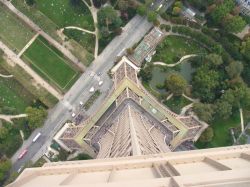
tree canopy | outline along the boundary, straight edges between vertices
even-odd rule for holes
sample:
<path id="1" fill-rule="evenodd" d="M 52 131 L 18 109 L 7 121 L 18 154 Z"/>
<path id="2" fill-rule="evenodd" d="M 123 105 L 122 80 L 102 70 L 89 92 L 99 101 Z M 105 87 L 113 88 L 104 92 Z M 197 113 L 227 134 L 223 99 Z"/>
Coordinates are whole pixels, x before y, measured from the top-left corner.
<path id="1" fill-rule="evenodd" d="M 11 167 L 11 161 L 5 157 L 1 157 L 3 158 L 0 158 L 0 182 L 4 180 L 7 174 Z"/>
<path id="2" fill-rule="evenodd" d="M 28 116 L 28 120 L 29 126 L 31 129 L 35 129 L 42 126 L 44 122 L 47 115 L 47 111 L 43 108 L 37 108 L 27 107 L 25 111 Z"/>
<path id="3" fill-rule="evenodd" d="M 170 74 L 167 78 L 165 82 L 165 85 L 168 90 L 176 96 L 182 95 L 185 90 L 186 86 L 187 86 L 187 82 L 186 81 L 181 75 L 174 73 L 172 74 Z"/>

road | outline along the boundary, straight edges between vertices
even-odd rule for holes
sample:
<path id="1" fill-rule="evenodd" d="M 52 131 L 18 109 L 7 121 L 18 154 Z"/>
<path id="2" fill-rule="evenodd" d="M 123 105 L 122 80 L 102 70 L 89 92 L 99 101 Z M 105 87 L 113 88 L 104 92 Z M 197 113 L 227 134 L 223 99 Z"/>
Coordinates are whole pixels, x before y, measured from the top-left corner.
<path id="1" fill-rule="evenodd" d="M 71 108 L 74 112 L 78 106 L 80 101 L 85 101 L 90 97 L 89 89 L 93 86 L 98 87 L 98 81 L 103 79 L 104 83 L 100 88 L 102 94 L 89 111 L 87 115 L 92 115 L 98 108 L 103 100 L 107 95 L 112 85 L 112 82 L 107 73 L 111 67 L 112 67 L 117 56 L 119 54 L 127 48 L 132 47 L 135 43 L 140 41 L 143 36 L 149 31 L 152 26 L 152 24 L 147 21 L 145 17 L 135 16 L 123 29 L 123 33 L 119 36 L 115 37 L 112 41 L 104 50 L 94 61 L 91 65 L 85 72 L 65 95 L 63 99 L 52 109 L 49 111 L 49 115 L 42 129 L 36 129 L 32 134 L 29 139 L 24 142 L 22 146 L 11 159 L 13 163 L 13 170 L 18 170 L 21 166 L 30 161 L 35 161 L 41 157 L 44 153 L 46 151 L 46 147 L 50 145 L 51 141 L 56 133 L 63 125 L 65 121 L 71 118 L 71 114 L 69 111 Z M 28 150 L 27 154 L 20 160 L 16 159 L 22 150 L 27 148 Z M 32 143 L 32 140 L 38 132 L 43 133 L 36 143 Z M 100 72 L 102 76 L 96 76 Z M 91 73 L 95 76 L 90 76 Z"/>

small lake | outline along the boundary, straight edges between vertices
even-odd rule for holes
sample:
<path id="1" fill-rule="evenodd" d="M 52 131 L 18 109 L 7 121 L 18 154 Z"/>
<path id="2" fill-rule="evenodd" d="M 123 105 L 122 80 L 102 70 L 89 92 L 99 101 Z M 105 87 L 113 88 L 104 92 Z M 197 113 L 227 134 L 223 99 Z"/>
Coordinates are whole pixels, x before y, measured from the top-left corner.
<path id="1" fill-rule="evenodd" d="M 165 70 L 163 66 L 154 66 L 152 72 L 152 79 L 149 84 L 150 84 L 151 88 L 158 92 L 163 94 L 166 93 L 165 89 L 161 89 L 157 88 L 157 85 L 164 85 L 165 80 L 169 73 L 174 72 L 176 72 L 180 74 L 186 79 L 188 83 L 190 83 L 192 78 L 192 74 L 195 70 L 196 69 L 192 68 L 191 63 L 187 62 L 184 62 L 179 65 L 178 64 L 179 68 L 177 67 L 170 67 Z"/>

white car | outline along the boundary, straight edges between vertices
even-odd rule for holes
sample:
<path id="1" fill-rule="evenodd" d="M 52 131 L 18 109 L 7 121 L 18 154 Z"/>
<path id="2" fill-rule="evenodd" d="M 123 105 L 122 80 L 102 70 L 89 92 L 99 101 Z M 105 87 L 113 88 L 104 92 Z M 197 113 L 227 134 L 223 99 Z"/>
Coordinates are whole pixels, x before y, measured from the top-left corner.
<path id="1" fill-rule="evenodd" d="M 24 166 L 23 165 L 18 169 L 17 173 L 19 173 L 23 170 Z"/>
<path id="2" fill-rule="evenodd" d="M 83 102 L 81 101 L 79 102 L 80 106 L 83 106 Z"/>
<path id="3" fill-rule="evenodd" d="M 93 88 L 92 86 L 89 91 L 91 93 L 93 93 L 95 90 L 94 86 Z"/>
<path id="4" fill-rule="evenodd" d="M 73 112 L 71 116 L 74 118 L 76 116 L 75 112 L 74 114 Z"/>
<path id="5" fill-rule="evenodd" d="M 99 81 L 98 85 L 99 84 L 100 87 L 103 83 L 103 81 Z"/>

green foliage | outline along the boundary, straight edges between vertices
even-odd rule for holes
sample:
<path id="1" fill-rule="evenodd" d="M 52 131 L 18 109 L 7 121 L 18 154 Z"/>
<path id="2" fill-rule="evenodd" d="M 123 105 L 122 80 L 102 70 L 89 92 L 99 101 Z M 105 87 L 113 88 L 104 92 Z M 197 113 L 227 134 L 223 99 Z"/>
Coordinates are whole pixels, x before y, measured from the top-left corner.
<path id="1" fill-rule="evenodd" d="M 237 33 L 243 30 L 246 25 L 246 23 L 242 17 L 240 16 L 231 16 L 233 17 L 225 18 L 224 25 L 226 31 L 230 32 Z"/>
<path id="2" fill-rule="evenodd" d="M 214 110 L 213 105 L 209 104 L 199 103 L 195 103 L 193 107 L 193 110 L 202 121 L 209 122 L 213 120 Z"/>
<path id="3" fill-rule="evenodd" d="M 219 100 L 216 104 L 216 117 L 219 119 L 228 119 L 232 114 L 232 106 L 229 102 L 221 100 Z"/>
<path id="4" fill-rule="evenodd" d="M 235 2 L 232 0 L 229 0 L 225 1 L 219 5 L 217 5 L 215 9 L 211 12 L 211 17 L 214 23 L 216 24 L 220 24 L 224 17 L 225 17 L 232 11 L 235 6 Z"/>
<path id="5" fill-rule="evenodd" d="M 177 74 L 170 74 L 167 78 L 165 84 L 166 88 L 172 93 L 176 96 L 178 96 L 182 95 L 185 90 L 186 86 L 187 86 L 187 82 L 186 81 L 181 75 Z"/>
<path id="6" fill-rule="evenodd" d="M 11 161 L 8 159 L 4 157 L 0 158 L 0 182 L 2 182 L 5 178 L 7 174 L 11 167 Z"/>
<path id="7" fill-rule="evenodd" d="M 142 81 L 147 82 L 151 80 L 152 78 L 152 67 L 150 64 L 149 66 L 145 66 L 147 67 L 141 69 L 139 73 L 139 77 L 143 78 L 142 79 Z"/>
<path id="8" fill-rule="evenodd" d="M 3 126 L 4 127 L 0 127 L 0 139 L 5 139 L 7 137 L 8 133 L 9 132 L 7 128 Z"/>
<path id="9" fill-rule="evenodd" d="M 149 11 L 147 14 L 147 18 L 149 22 L 155 22 L 157 19 L 157 13 L 153 11 Z"/>
<path id="10" fill-rule="evenodd" d="M 137 13 L 142 16 L 145 16 L 147 12 L 147 9 L 145 5 L 139 5 L 137 9 Z"/>
<path id="11" fill-rule="evenodd" d="M 40 107 L 38 108 L 27 107 L 25 111 L 28 116 L 29 127 L 32 129 L 35 129 L 42 126 L 44 122 L 46 117 L 47 117 L 47 111 L 43 108 Z"/>
<path id="12" fill-rule="evenodd" d="M 223 60 L 221 56 L 217 54 L 212 54 L 214 53 L 207 55 L 205 58 L 208 63 L 209 66 L 213 67 L 217 67 L 223 64 Z"/>
<path id="13" fill-rule="evenodd" d="M 237 61 L 233 61 L 225 68 L 230 78 L 232 79 L 240 76 L 243 70 L 243 64 L 241 62 Z"/>
<path id="14" fill-rule="evenodd" d="M 241 45 L 241 52 L 249 61 L 250 59 L 250 37 L 249 37 L 243 41 Z"/>
<path id="15" fill-rule="evenodd" d="M 98 12 L 98 21 L 99 27 L 104 27 L 104 26 L 110 30 L 120 27 L 120 26 L 122 22 L 120 18 L 117 13 L 112 6 L 104 6 L 106 7 L 102 7 Z M 113 28 L 110 28 L 111 27 Z"/>
<path id="16" fill-rule="evenodd" d="M 30 6 L 33 6 L 35 4 L 35 0 L 25 0 L 26 4 Z"/>
<path id="17" fill-rule="evenodd" d="M 208 127 L 202 134 L 199 139 L 199 141 L 204 143 L 205 141 L 205 143 L 209 142 L 213 139 L 214 135 L 213 129 L 210 127 Z"/>
<path id="18" fill-rule="evenodd" d="M 194 96 L 200 98 L 202 101 L 209 102 L 213 101 L 215 98 L 215 91 L 218 86 L 219 86 L 220 76 L 219 72 L 215 70 L 209 69 L 208 66 L 202 65 L 204 66 L 199 67 L 195 73 L 194 74 L 192 82 L 194 92 Z"/>

